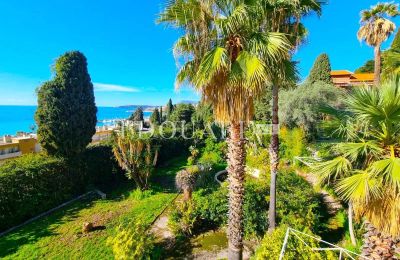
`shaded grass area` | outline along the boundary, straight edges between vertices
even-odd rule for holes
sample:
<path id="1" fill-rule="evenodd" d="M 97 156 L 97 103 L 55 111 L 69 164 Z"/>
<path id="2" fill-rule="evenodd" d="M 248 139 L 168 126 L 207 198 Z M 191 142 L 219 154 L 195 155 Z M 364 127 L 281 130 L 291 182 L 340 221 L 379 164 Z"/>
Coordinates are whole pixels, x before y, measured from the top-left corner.
<path id="1" fill-rule="evenodd" d="M 106 200 L 101 200 L 96 197 L 87 198 L 74 203 L 48 216 L 31 223 L 5 236 L 0 238 L 0 258 L 6 259 L 114 259 L 111 247 L 106 244 L 107 238 L 115 234 L 115 228 L 121 223 L 125 223 L 134 218 L 140 218 L 146 224 L 150 225 L 155 219 L 172 201 L 176 195 L 170 179 L 174 179 L 175 172 L 187 162 L 179 158 L 156 170 L 152 179 L 152 190 L 142 193 L 136 191 L 134 185 L 130 183 L 125 184 L 108 193 Z M 82 226 L 84 222 L 92 222 L 96 230 L 87 234 L 82 234 Z M 170 182 L 164 183 L 165 179 Z"/>

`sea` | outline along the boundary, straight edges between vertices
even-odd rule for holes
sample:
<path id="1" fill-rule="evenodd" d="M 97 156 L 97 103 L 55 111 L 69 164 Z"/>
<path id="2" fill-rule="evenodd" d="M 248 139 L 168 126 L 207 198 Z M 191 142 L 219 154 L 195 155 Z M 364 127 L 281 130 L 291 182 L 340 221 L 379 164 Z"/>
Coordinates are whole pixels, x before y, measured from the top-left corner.
<path id="1" fill-rule="evenodd" d="M 32 129 L 35 129 L 36 125 L 34 119 L 34 115 L 37 108 L 36 106 L 4 106 L 0 105 L 0 137 L 4 135 L 15 135 L 18 131 L 27 132 L 32 132 Z M 111 124 L 110 120 L 121 119 L 126 119 L 136 110 L 137 106 L 130 106 L 128 107 L 98 107 L 97 117 L 98 121 L 97 126 L 105 126 L 103 125 Z M 145 118 L 150 116 L 151 112 L 144 112 L 144 116 Z"/>

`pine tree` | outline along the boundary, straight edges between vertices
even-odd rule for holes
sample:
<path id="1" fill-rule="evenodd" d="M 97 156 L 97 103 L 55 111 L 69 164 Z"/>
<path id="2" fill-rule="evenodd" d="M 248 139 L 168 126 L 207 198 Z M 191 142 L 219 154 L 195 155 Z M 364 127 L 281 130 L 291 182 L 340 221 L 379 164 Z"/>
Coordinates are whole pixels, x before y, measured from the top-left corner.
<path id="1" fill-rule="evenodd" d="M 144 121 L 144 115 L 142 107 L 138 107 L 135 111 L 130 117 L 129 120 L 134 121 L 141 122 L 139 121 Z"/>
<path id="2" fill-rule="evenodd" d="M 317 57 L 311 70 L 307 81 L 312 84 L 313 83 L 318 81 L 322 81 L 326 83 L 332 83 L 331 77 L 330 72 L 331 74 L 331 67 L 328 55 L 324 53 Z"/>
<path id="3" fill-rule="evenodd" d="M 174 106 L 171 99 L 170 98 L 166 106 L 166 116 L 168 119 L 171 115 L 174 109 Z"/>
<path id="4" fill-rule="evenodd" d="M 160 114 L 158 108 L 155 108 L 155 109 L 151 115 L 150 120 L 150 122 L 154 125 L 159 125 L 161 123 Z"/>
<path id="5" fill-rule="evenodd" d="M 87 61 L 85 56 L 81 52 L 75 51 L 66 53 L 57 59 L 54 67 L 55 77 L 51 80 L 44 83 L 37 91 L 38 97 L 38 107 L 35 115 L 35 119 L 38 126 L 38 139 L 44 151 L 51 155 L 61 156 L 67 158 L 72 158 L 81 153 L 91 141 L 96 131 L 96 127 L 97 119 L 96 115 L 97 111 L 92 83 L 87 68 Z"/>

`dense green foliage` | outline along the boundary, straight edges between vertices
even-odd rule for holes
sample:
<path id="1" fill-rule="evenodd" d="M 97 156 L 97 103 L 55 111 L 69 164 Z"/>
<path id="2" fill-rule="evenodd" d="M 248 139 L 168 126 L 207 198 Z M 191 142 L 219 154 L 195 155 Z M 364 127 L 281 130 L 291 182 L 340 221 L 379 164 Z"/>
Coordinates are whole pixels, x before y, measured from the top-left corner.
<path id="1" fill-rule="evenodd" d="M 187 123 L 190 122 L 191 122 L 192 116 L 194 114 L 195 110 L 194 106 L 190 104 L 188 104 L 180 103 L 175 106 L 172 113 L 170 115 L 168 119 L 171 121 L 175 122 L 179 122 L 183 121 Z"/>
<path id="2" fill-rule="evenodd" d="M 87 62 L 85 56 L 79 52 L 75 51 L 66 53 L 57 59 L 54 66 L 55 76 L 52 80 L 46 82 L 37 90 L 38 98 L 38 107 L 35 115 L 35 119 L 38 126 L 38 139 L 43 149 L 50 155 L 58 155 L 70 158 L 74 157 L 82 152 L 91 141 L 96 130 L 95 128 L 97 120 L 96 115 L 97 109 L 95 105 L 95 101 L 92 83 L 87 68 Z"/>
<path id="3" fill-rule="evenodd" d="M 208 123 L 212 123 L 214 121 L 213 116 L 213 112 L 212 105 L 204 102 L 200 102 L 196 107 L 194 112 L 192 115 L 192 122 L 198 130 L 199 129 L 206 129 Z"/>
<path id="4" fill-rule="evenodd" d="M 144 116 L 143 109 L 142 107 L 138 107 L 135 111 L 129 118 L 129 120 L 139 122 L 144 120 Z"/>
<path id="5" fill-rule="evenodd" d="M 139 220 L 133 220 L 117 227 L 116 235 L 107 239 L 107 244 L 112 246 L 114 257 L 117 260 L 137 259 L 140 260 L 149 259 L 152 255 L 154 247 L 154 236 L 147 231 L 147 227 L 142 220 L 138 219 Z"/>
<path id="6" fill-rule="evenodd" d="M 313 66 L 309 74 L 307 81 L 310 85 L 311 84 L 321 81 L 327 84 L 333 83 L 332 82 L 331 77 L 330 72 L 331 74 L 331 67 L 328 55 L 324 53 L 320 55 L 319 55 L 315 61 Z"/>
<path id="7" fill-rule="evenodd" d="M 77 167 L 72 167 L 63 160 L 41 154 L 29 154 L 7 162 L 0 166 L 0 231 L 20 223 L 28 218 L 33 217 L 62 203 L 76 195 L 83 193 L 85 189 L 88 185 L 95 185 L 99 187 L 109 188 L 113 183 L 117 183 L 123 180 L 120 176 L 121 169 L 118 166 L 111 158 L 112 154 L 110 146 L 100 145 L 96 145 L 88 148 L 82 155 L 82 159 Z"/>
<path id="8" fill-rule="evenodd" d="M 254 119 L 257 121 L 262 121 L 266 122 L 271 120 L 272 106 L 271 107 L 272 96 L 272 92 L 270 88 L 266 88 L 264 93 L 263 94 L 260 98 L 256 100 L 254 105 L 255 107 L 255 114 Z"/>
<path id="9" fill-rule="evenodd" d="M 321 82 L 317 82 L 313 84 L 305 84 L 293 89 L 281 91 L 280 95 L 279 108 L 280 106 L 279 116 L 282 124 L 290 128 L 299 127 L 304 129 L 308 137 L 314 137 L 317 133 L 317 123 L 322 120 L 322 114 L 320 111 L 320 107 L 328 105 L 335 106 L 339 104 L 342 91 L 332 85 Z"/>
<path id="10" fill-rule="evenodd" d="M 310 185 L 302 178 L 291 172 L 284 172 L 278 175 L 277 202 L 277 219 L 279 223 L 291 225 L 294 228 L 303 229 L 306 227 L 315 232 L 319 232 L 321 227 L 319 214 L 320 206 L 320 201 L 318 196 Z M 261 237 L 265 232 L 268 226 L 268 206 L 269 182 L 262 180 L 262 181 L 249 178 L 246 182 L 245 188 L 246 190 L 244 202 L 244 231 L 247 238 Z M 227 187 L 224 183 L 221 187 L 204 187 L 195 192 L 193 198 L 195 205 L 195 215 L 198 221 L 197 228 L 204 227 L 216 227 L 225 224 L 227 220 L 228 205 L 227 204 Z"/>
<path id="11" fill-rule="evenodd" d="M 161 122 L 161 116 L 159 111 L 158 108 L 155 108 L 153 112 L 150 117 L 150 122 L 154 125 L 159 125 Z"/>
<path id="12" fill-rule="evenodd" d="M 313 165 L 313 171 L 320 176 L 322 182 L 327 183 L 334 181 L 336 191 L 344 200 L 349 201 L 354 205 L 354 210 L 357 216 L 365 218 L 381 232 L 397 237 L 400 233 L 400 227 L 398 223 L 400 196 L 399 192 L 400 186 L 399 178 L 400 168 L 400 133 L 399 129 L 400 117 L 400 78 L 395 78 L 376 87 L 361 87 L 345 98 L 345 109 L 331 111 L 333 115 L 340 119 L 342 124 L 337 130 L 343 133 L 344 140 L 334 147 L 328 157 L 324 160 Z"/>
<path id="13" fill-rule="evenodd" d="M 356 69 L 355 73 L 374 73 L 374 71 L 375 61 L 373 60 L 368 60 L 364 65 L 357 69 Z"/>
<path id="14" fill-rule="evenodd" d="M 301 239 L 297 238 L 295 234 L 291 234 L 287 242 L 287 245 L 283 259 L 286 260 L 298 259 L 307 260 L 332 260 L 338 258 L 330 251 L 320 251 L 312 250 L 312 248 L 316 248 L 321 247 L 316 240 L 307 236 L 299 235 Z M 282 225 L 275 230 L 271 233 L 265 236 L 255 254 L 254 259 L 276 259 L 280 254 L 288 225 Z M 312 233 L 305 229 L 305 233 L 314 236 Z"/>
<path id="15" fill-rule="evenodd" d="M 31 154 L 9 161 L 0 166 L 0 231 L 12 226 L 18 224 L 27 219 L 45 211 L 69 199 L 82 190 L 81 186 L 74 182 L 74 174 L 68 167 L 64 160 L 37 154 Z"/>

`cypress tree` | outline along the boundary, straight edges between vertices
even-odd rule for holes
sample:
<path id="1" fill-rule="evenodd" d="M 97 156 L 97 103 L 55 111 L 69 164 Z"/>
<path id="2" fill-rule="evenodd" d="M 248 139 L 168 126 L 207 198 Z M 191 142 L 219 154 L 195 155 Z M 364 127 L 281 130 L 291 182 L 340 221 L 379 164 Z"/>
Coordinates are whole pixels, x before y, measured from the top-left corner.
<path id="1" fill-rule="evenodd" d="M 38 99 L 38 107 L 35 115 L 35 119 L 38 126 L 38 139 L 44 151 L 51 155 L 60 156 L 67 158 L 73 158 L 82 152 L 91 141 L 96 131 L 96 125 L 97 119 L 96 115 L 97 109 L 95 104 L 95 100 L 93 86 L 87 67 L 87 61 L 85 56 L 81 52 L 75 51 L 66 53 L 58 58 L 53 68 L 55 73 L 54 78 L 40 86 L 37 91 Z"/>
<path id="2" fill-rule="evenodd" d="M 166 106 L 166 115 L 168 119 L 171 115 L 174 109 L 174 106 L 171 99 L 170 98 Z"/>
<path id="3" fill-rule="evenodd" d="M 144 115 L 142 107 L 138 107 L 135 111 L 130 117 L 129 120 L 136 121 L 143 121 L 144 119 Z"/>
<path id="4" fill-rule="evenodd" d="M 324 53 L 317 57 L 311 70 L 308 78 L 308 82 L 312 84 L 313 83 L 318 81 L 322 81 L 326 83 L 332 83 L 331 77 L 330 72 L 331 74 L 331 67 L 328 55 Z"/>
<path id="5" fill-rule="evenodd" d="M 160 114 L 158 108 L 155 108 L 155 109 L 151 115 L 150 120 L 151 123 L 155 125 L 157 125 L 161 123 Z"/>

